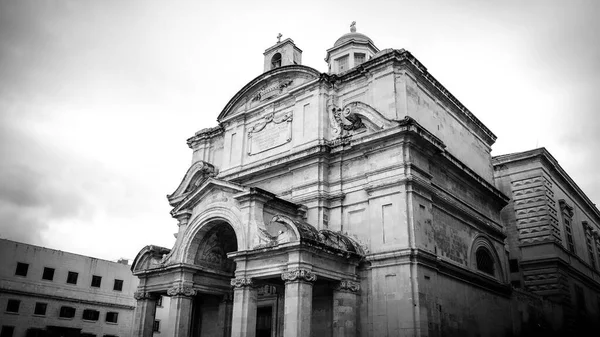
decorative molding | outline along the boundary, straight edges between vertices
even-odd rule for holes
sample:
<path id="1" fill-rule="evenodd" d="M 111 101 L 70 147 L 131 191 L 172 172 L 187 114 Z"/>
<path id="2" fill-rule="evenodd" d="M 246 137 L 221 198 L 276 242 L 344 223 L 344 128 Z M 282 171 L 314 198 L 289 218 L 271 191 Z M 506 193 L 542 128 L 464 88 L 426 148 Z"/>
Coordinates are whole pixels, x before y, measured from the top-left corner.
<path id="1" fill-rule="evenodd" d="M 238 278 L 235 278 L 231 279 L 230 284 L 235 288 L 253 287 L 255 284 L 252 278 L 236 277 Z"/>
<path id="2" fill-rule="evenodd" d="M 282 273 L 281 278 L 286 282 L 295 282 L 299 281 L 308 282 L 315 282 L 318 276 L 311 271 L 306 269 L 298 268 L 296 269 L 290 270 L 286 272 Z"/>
<path id="3" fill-rule="evenodd" d="M 349 292 L 356 293 L 360 291 L 360 283 L 350 280 L 341 280 L 334 288 L 334 290 L 339 291 L 344 291 Z"/>
<path id="4" fill-rule="evenodd" d="M 272 112 L 268 113 L 248 131 L 247 138 L 248 136 L 248 146 L 247 155 L 253 155 L 281 146 L 291 141 L 292 137 L 292 128 L 293 114 L 291 110 L 279 118 L 275 118 L 275 114 Z M 273 123 L 273 125 L 278 125 L 283 123 L 286 122 L 286 123 L 281 130 L 274 130 L 271 132 L 261 133 L 267 138 L 259 138 L 257 135 L 266 128 L 269 123 Z M 286 138 L 278 138 L 283 136 Z"/>
<path id="5" fill-rule="evenodd" d="M 185 286 L 183 285 L 179 284 L 173 286 L 167 290 L 167 294 L 170 296 L 178 296 L 191 297 L 196 295 L 196 290 L 195 290 L 190 286 Z"/>
<path id="6" fill-rule="evenodd" d="M 158 295 L 153 293 L 142 291 L 135 291 L 133 295 L 134 299 L 139 300 L 155 300 L 160 296 Z"/>

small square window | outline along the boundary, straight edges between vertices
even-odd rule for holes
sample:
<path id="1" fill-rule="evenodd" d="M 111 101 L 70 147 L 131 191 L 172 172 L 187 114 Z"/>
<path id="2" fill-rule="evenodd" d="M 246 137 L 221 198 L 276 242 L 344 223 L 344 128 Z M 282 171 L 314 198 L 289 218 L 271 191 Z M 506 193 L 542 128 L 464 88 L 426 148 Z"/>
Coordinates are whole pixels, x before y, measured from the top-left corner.
<path id="1" fill-rule="evenodd" d="M 101 286 L 101 282 L 102 278 L 103 277 L 94 275 L 92 277 L 91 287 L 95 287 L 99 288 Z"/>
<path id="2" fill-rule="evenodd" d="M 365 62 L 366 56 L 364 53 L 355 53 L 354 56 L 354 65 L 357 66 Z"/>
<path id="3" fill-rule="evenodd" d="M 64 318 L 73 318 L 75 315 L 76 309 L 72 307 L 64 306 L 63 305 L 60 309 L 59 317 Z"/>
<path id="4" fill-rule="evenodd" d="M 155 320 L 153 326 L 153 332 L 160 332 L 160 320 Z"/>
<path id="5" fill-rule="evenodd" d="M 23 276 L 25 277 L 27 276 L 29 264 L 25 263 L 18 262 L 17 265 L 15 273 L 15 275 L 19 276 Z"/>
<path id="6" fill-rule="evenodd" d="M 14 313 L 18 313 L 19 311 L 20 304 L 20 300 L 10 299 L 9 299 L 7 303 L 6 312 Z"/>
<path id="7" fill-rule="evenodd" d="M 97 321 L 99 318 L 99 311 L 91 309 L 85 309 L 83 312 L 83 314 L 82 319 L 84 320 Z"/>
<path id="8" fill-rule="evenodd" d="M 42 277 L 43 280 L 48 280 L 52 281 L 54 276 L 55 269 L 54 268 L 44 267 L 44 269 Z"/>
<path id="9" fill-rule="evenodd" d="M 76 272 L 69 271 L 68 273 L 67 280 L 66 282 L 70 284 L 77 284 L 78 277 L 78 273 Z"/>
<path id="10" fill-rule="evenodd" d="M 116 312 L 107 312 L 105 321 L 108 322 L 113 323 L 117 323 L 118 321 L 118 313 Z"/>
<path id="11" fill-rule="evenodd" d="M 47 303 L 42 303 L 38 302 L 35 304 L 34 315 L 38 315 L 43 316 L 46 314 L 47 307 Z"/>
<path id="12" fill-rule="evenodd" d="M 338 69 L 338 72 L 343 72 L 347 70 L 349 66 L 349 62 L 348 59 L 349 59 L 348 55 L 344 55 L 346 56 L 341 57 L 336 60 Z"/>
<path id="13" fill-rule="evenodd" d="M 2 328 L 0 332 L 0 337 L 13 337 L 14 331 L 14 326 L 2 326 Z"/>
<path id="14" fill-rule="evenodd" d="M 114 282 L 113 290 L 118 291 L 122 291 L 123 285 L 123 280 L 115 279 Z"/>

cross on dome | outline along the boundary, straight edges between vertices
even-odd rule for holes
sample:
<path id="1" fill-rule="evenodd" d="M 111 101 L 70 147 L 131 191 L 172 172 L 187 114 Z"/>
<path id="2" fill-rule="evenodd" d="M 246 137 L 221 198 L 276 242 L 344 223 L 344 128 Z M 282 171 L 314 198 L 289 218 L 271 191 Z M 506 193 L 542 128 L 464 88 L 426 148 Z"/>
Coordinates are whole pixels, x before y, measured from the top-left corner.
<path id="1" fill-rule="evenodd" d="M 356 21 L 353 21 L 350 26 L 350 31 L 352 32 L 356 32 Z"/>

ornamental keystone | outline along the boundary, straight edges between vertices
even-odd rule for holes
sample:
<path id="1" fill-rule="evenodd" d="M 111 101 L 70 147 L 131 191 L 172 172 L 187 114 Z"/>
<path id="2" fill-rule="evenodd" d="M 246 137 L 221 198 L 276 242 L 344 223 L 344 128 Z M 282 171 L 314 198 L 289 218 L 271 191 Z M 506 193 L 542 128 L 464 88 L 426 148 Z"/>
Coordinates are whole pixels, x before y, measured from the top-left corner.
<path id="1" fill-rule="evenodd" d="M 298 268 L 299 269 L 290 270 L 286 272 L 282 273 L 281 277 L 283 281 L 290 282 L 300 281 L 309 282 L 315 282 L 318 276 L 311 271 L 306 269 L 302 269 Z"/>
<path id="2" fill-rule="evenodd" d="M 252 278 L 247 278 L 240 277 L 231 279 L 230 285 L 236 288 L 250 287 L 254 286 L 254 283 Z"/>

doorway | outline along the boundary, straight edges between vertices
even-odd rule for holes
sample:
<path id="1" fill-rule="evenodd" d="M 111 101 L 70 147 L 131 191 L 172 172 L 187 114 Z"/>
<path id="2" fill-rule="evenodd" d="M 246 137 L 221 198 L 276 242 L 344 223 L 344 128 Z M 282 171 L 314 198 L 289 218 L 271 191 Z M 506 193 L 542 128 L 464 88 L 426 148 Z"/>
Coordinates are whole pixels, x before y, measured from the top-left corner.
<path id="1" fill-rule="evenodd" d="M 271 306 L 263 306 L 257 308 L 256 329 L 256 337 L 271 337 L 272 333 L 273 307 Z"/>

